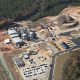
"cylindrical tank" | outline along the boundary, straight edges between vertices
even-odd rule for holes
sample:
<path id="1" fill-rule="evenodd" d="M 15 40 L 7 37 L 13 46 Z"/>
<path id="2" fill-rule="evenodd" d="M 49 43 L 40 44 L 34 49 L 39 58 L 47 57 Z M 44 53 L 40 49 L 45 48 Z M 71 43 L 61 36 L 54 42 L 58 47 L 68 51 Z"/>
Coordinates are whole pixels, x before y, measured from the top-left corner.
<path id="1" fill-rule="evenodd" d="M 35 40 L 37 36 L 35 32 L 31 31 L 28 35 L 28 36 L 30 40 Z"/>

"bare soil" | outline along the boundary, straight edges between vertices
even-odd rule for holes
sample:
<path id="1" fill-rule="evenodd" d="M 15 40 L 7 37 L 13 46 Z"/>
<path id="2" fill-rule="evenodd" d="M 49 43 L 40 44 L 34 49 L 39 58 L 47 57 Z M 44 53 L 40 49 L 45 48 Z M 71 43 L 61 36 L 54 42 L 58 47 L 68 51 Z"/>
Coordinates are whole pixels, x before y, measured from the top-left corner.
<path id="1" fill-rule="evenodd" d="M 54 80 L 61 80 L 62 69 L 64 64 L 66 60 L 69 56 L 69 54 L 65 54 L 58 56 L 56 59 L 56 60 L 54 72 Z"/>
<path id="2" fill-rule="evenodd" d="M 22 52 L 20 51 L 22 50 L 14 50 L 16 51 L 12 51 L 9 53 L 4 53 L 4 58 L 6 61 L 9 68 L 13 75 L 15 79 L 16 80 L 23 80 L 19 73 L 17 68 L 14 63 L 12 59 L 12 57 Z"/>

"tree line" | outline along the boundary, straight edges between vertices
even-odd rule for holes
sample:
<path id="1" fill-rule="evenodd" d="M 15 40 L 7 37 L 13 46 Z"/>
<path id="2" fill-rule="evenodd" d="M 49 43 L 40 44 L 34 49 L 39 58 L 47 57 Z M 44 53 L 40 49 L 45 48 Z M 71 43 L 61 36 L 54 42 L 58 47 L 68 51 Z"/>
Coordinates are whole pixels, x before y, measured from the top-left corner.
<path id="1" fill-rule="evenodd" d="M 80 4 L 80 0 L 0 0 L 0 19 L 6 18 L 9 19 L 16 19 L 17 20 L 22 19 L 29 18 L 33 20 L 36 20 L 42 17 L 49 15 L 56 15 L 57 14 L 64 8 L 69 4 L 72 3 L 78 3 L 78 6 Z"/>
<path id="2" fill-rule="evenodd" d="M 70 56 L 66 61 L 63 68 L 62 73 L 62 80 L 80 80 L 80 50 L 75 51 L 70 53 L 69 52 Z"/>

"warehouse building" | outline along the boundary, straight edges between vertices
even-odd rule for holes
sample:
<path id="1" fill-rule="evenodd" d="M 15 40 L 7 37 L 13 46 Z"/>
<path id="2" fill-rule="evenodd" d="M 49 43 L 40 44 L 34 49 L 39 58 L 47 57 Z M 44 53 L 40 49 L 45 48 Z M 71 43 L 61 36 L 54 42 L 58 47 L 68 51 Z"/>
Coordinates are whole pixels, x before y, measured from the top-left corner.
<path id="1" fill-rule="evenodd" d="M 19 67 L 24 67 L 25 65 L 24 61 L 18 57 L 14 57 L 13 59 L 14 63 L 18 66 L 17 67 L 21 68 Z"/>
<path id="2" fill-rule="evenodd" d="M 12 42 L 14 42 L 14 44 L 18 47 L 22 46 L 24 43 L 25 42 L 21 41 L 23 40 L 18 37 L 14 37 L 16 38 L 12 38 Z"/>
<path id="3" fill-rule="evenodd" d="M 23 40 L 19 38 L 19 35 L 17 31 L 13 28 L 9 29 L 8 28 L 8 33 L 11 38 L 13 43 L 18 47 L 23 46 L 21 45 L 25 45 L 24 44 Z"/>

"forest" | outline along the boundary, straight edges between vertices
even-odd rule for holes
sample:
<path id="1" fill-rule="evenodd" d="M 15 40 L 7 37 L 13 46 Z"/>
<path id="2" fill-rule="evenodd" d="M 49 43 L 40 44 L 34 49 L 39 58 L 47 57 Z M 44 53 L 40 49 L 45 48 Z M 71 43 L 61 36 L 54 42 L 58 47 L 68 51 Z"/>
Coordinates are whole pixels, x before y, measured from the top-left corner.
<path id="1" fill-rule="evenodd" d="M 62 73 L 62 80 L 80 80 L 80 50 L 77 50 L 68 54 L 70 54 L 70 56 L 66 61 L 63 68 Z"/>
<path id="2" fill-rule="evenodd" d="M 51 15 L 55 15 L 59 14 L 62 10 L 63 9 L 68 6 L 71 6 L 76 5 L 74 6 L 79 5 L 80 5 L 80 0 L 0 0 L 0 19 L 6 19 L 4 18 L 8 19 L 21 20 L 26 19 L 30 19 L 34 21 L 45 16 Z"/>

